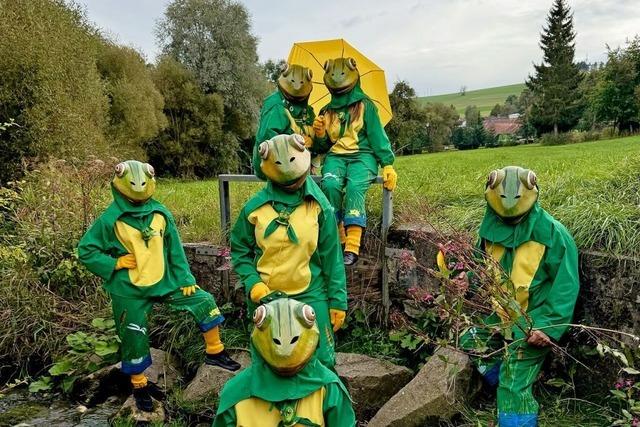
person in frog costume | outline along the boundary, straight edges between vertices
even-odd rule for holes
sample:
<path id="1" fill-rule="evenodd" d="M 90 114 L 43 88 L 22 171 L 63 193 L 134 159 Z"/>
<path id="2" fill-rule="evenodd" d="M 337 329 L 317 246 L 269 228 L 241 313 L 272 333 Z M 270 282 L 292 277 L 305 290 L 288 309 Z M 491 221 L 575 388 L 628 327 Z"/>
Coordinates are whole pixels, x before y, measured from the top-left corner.
<path id="1" fill-rule="evenodd" d="M 263 103 L 253 152 L 253 166 L 256 176 L 263 180 L 268 179 L 259 166 L 262 160 L 258 149 L 260 144 L 280 134 L 301 134 L 304 138 L 306 147 L 311 150 L 313 132 L 312 125 L 315 115 L 313 109 L 308 104 L 308 100 L 313 88 L 312 72 L 309 68 L 294 64 L 287 64 L 277 80 L 277 90 L 266 98 Z M 312 157 L 312 169 L 314 164 L 318 165 Z"/>
<path id="2" fill-rule="evenodd" d="M 232 230 L 230 238 L 232 265 L 249 297 L 250 312 L 261 299 L 274 291 L 280 291 L 314 308 L 320 333 L 318 359 L 331 369 L 335 365 L 334 334 L 344 322 L 347 306 L 346 277 L 342 261 L 335 214 L 325 196 L 309 175 L 310 153 L 304 146 L 305 140 L 300 134 L 288 135 L 278 135 L 260 144 L 261 168 L 268 178 L 267 185 L 244 205 Z"/>
<path id="3" fill-rule="evenodd" d="M 288 298 L 279 291 L 264 299 L 270 301 L 258 306 L 253 315 L 254 327 L 250 339 L 256 351 L 249 367 L 238 374 L 225 385 L 222 391 L 213 427 L 281 427 L 302 426 L 355 427 L 355 417 L 349 394 L 336 374 L 318 361 L 315 355 L 320 333 L 313 308 L 309 305 Z"/>
<path id="4" fill-rule="evenodd" d="M 130 376 L 136 405 L 141 410 L 150 412 L 153 408 L 152 396 L 161 399 L 161 393 L 155 384 L 148 382 L 144 372 L 152 363 L 149 345 L 147 318 L 154 303 L 163 303 L 176 310 L 187 311 L 193 316 L 203 334 L 206 348 L 205 363 L 234 371 L 241 366 L 229 357 L 220 339 L 219 326 L 224 319 L 212 295 L 199 288 L 190 270 L 173 217 L 166 207 L 152 198 L 156 187 L 155 172 L 151 165 L 130 159 L 117 165 L 112 183 L 113 202 L 93 224 L 79 242 L 78 249 L 79 260 L 92 272 L 104 280 L 103 287 L 111 298 L 113 313 L 121 343 L 121 371 Z"/>
<path id="5" fill-rule="evenodd" d="M 552 345 L 562 337 L 571 321 L 579 289 L 578 252 L 572 236 L 564 226 L 538 205 L 538 180 L 534 171 L 512 166 L 490 172 L 485 190 L 486 211 L 479 230 L 479 249 L 501 267 L 505 289 L 512 289 L 511 293 L 519 309 L 503 307 L 493 300 L 495 311 L 484 320 L 484 326 L 471 328 L 461 337 L 461 347 L 472 352 L 476 349 L 489 349 L 489 353 L 506 347 L 506 352 L 498 352 L 492 357 L 483 357 L 480 353 L 473 360 L 486 383 L 497 388 L 498 423 L 500 427 L 536 427 L 539 407 L 532 393 L 532 387 L 538 376 L 542 364 Z M 496 332 L 506 327 L 513 331 L 513 337 L 506 338 Z M 438 262 L 441 269 L 446 268 L 444 258 L 440 252 Z"/>
<path id="6" fill-rule="evenodd" d="M 345 244 L 343 260 L 345 265 L 354 265 L 358 259 L 362 234 L 366 224 L 365 196 L 368 189 L 378 174 L 378 165 L 383 168 L 382 174 L 384 187 L 389 190 L 394 190 L 397 183 L 397 175 L 393 167 L 394 157 L 390 142 L 380 121 L 376 106 L 360 87 L 360 76 L 355 60 L 351 58 L 335 58 L 324 63 L 324 82 L 331 95 L 331 101 L 323 108 L 313 124 L 314 134 L 314 149 L 328 152 L 324 160 L 321 185 L 323 191 L 336 211 L 340 225 L 341 241 Z"/>

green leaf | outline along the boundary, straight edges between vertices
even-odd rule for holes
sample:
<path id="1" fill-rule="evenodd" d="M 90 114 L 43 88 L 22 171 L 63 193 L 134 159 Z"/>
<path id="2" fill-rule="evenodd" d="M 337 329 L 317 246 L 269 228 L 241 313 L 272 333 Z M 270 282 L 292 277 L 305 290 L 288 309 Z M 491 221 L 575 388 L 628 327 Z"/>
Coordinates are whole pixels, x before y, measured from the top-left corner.
<path id="1" fill-rule="evenodd" d="M 51 390 L 52 386 L 53 386 L 52 379 L 53 378 L 46 376 L 42 376 L 39 380 L 32 382 L 29 386 L 29 392 L 34 393 Z"/>
<path id="2" fill-rule="evenodd" d="M 54 364 L 48 371 L 50 375 L 55 376 L 65 375 L 70 373 L 74 371 L 74 365 L 72 361 L 68 359 L 62 359 Z"/>
<path id="3" fill-rule="evenodd" d="M 629 367 L 627 367 L 622 369 L 625 373 L 632 375 L 636 375 L 640 374 L 640 371 L 639 371 L 636 369 Z"/>
<path id="4" fill-rule="evenodd" d="M 546 381 L 546 385 L 547 384 L 551 386 L 560 388 L 567 387 L 571 387 L 571 385 L 567 383 L 567 382 L 560 378 L 553 378 Z"/>
<path id="5" fill-rule="evenodd" d="M 62 389 L 64 393 L 70 393 L 77 378 L 76 376 L 71 376 L 64 378 L 62 382 Z"/>
<path id="6" fill-rule="evenodd" d="M 109 343 L 102 341 L 97 341 L 95 348 L 95 352 L 97 355 L 102 357 L 113 354 L 118 352 L 119 346 L 117 342 L 109 342 Z"/>
<path id="7" fill-rule="evenodd" d="M 620 399 L 625 400 L 627 399 L 627 395 L 623 391 L 617 390 L 610 390 L 610 393 L 614 396 Z"/>

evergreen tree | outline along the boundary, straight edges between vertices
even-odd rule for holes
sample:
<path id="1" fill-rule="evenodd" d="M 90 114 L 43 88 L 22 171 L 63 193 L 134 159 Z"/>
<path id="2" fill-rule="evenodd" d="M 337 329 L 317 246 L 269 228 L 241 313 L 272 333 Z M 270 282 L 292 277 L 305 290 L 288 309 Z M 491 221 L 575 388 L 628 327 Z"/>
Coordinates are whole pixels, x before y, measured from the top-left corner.
<path id="1" fill-rule="evenodd" d="M 580 117 L 582 105 L 581 95 L 579 89 L 582 76 L 576 63 L 574 63 L 576 34 L 573 27 L 573 18 L 570 8 L 566 5 L 565 0 L 555 0 L 547 18 L 547 24 L 544 28 L 541 37 L 540 46 L 543 51 L 543 63 L 534 66 L 535 70 L 534 76 L 530 76 L 526 83 L 533 95 L 533 104 L 531 110 L 531 120 L 535 127 L 542 132 L 552 130 L 556 133 L 560 130 L 568 130 L 576 125 Z"/>

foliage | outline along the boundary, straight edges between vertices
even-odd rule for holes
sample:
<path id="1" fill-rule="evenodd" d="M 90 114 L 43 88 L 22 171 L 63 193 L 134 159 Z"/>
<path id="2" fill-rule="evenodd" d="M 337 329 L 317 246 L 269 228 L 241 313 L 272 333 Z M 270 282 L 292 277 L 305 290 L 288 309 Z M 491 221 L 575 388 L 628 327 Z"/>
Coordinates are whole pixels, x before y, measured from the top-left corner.
<path id="1" fill-rule="evenodd" d="M 248 12 L 242 4 L 229 0 L 174 0 L 167 6 L 164 17 L 157 26 L 157 37 L 162 47 L 163 53 L 174 58 L 190 71 L 206 94 L 216 93 L 222 96 L 225 109 L 223 127 L 226 132 L 232 132 L 238 139 L 248 139 L 252 136 L 258 115 L 258 107 L 266 93 L 267 88 L 258 62 L 256 37 L 250 33 L 250 22 Z"/>
<path id="2" fill-rule="evenodd" d="M 65 336 L 68 349 L 65 355 L 59 358 L 55 362 L 48 370 L 48 375 L 44 375 L 29 385 L 29 392 L 37 392 L 50 391 L 59 386 L 64 393 L 70 393 L 73 389 L 75 381 L 85 375 L 94 372 L 103 367 L 117 362 L 120 342 L 115 329 L 115 323 L 112 319 L 94 318 L 91 323 L 93 330 L 88 333 L 81 331 L 75 332 Z"/>
<path id="3" fill-rule="evenodd" d="M 188 177 L 210 177 L 220 173 L 237 170 L 239 161 L 238 155 L 239 147 L 237 139 L 234 135 L 223 129 L 225 117 L 222 97 L 216 93 L 206 94 L 202 92 L 193 74 L 187 70 L 179 63 L 170 57 L 163 57 L 152 72 L 154 81 L 165 101 L 164 112 L 168 119 L 168 127 L 145 146 L 149 159 L 160 175 Z"/>
<path id="4" fill-rule="evenodd" d="M 262 66 L 262 72 L 267 81 L 273 85 L 273 89 L 277 89 L 277 81 L 285 67 L 287 63 L 284 59 L 274 60 L 269 58 Z"/>
<path id="5" fill-rule="evenodd" d="M 114 162 L 105 163 L 97 160 L 83 162 L 50 161 L 34 171 L 28 172 L 25 180 L 0 191 L 0 322 L 7 327 L 0 330 L 0 360 L 13 370 L 0 373 L 11 376 L 20 374 L 20 368 L 37 370 L 62 354 L 66 346 L 65 337 L 71 331 L 82 330 L 96 316 L 108 316 L 109 311 L 106 296 L 99 286 L 98 280 L 81 266 L 75 253 L 77 242 L 88 226 L 105 206 L 109 198 L 108 185 Z"/>
<path id="6" fill-rule="evenodd" d="M 640 127 L 640 36 L 636 36 L 633 40 L 628 43 L 625 49 L 609 49 L 607 63 L 599 72 L 599 79 L 592 100 L 593 109 L 599 120 L 610 122 L 621 131 L 625 130 L 634 131 Z"/>
<path id="7" fill-rule="evenodd" d="M 45 157 L 50 154 L 61 156 L 85 156 L 89 153 L 100 154 L 100 149 L 105 148 L 103 131 L 106 121 L 107 101 L 95 63 L 99 41 L 93 29 L 78 6 L 59 0 L 37 0 L 26 2 L 0 0 L 0 7 L 0 113 L 0 124 L 14 118 L 16 126 L 0 134 L 0 184 L 19 176 L 23 169 L 21 163 L 24 158 Z"/>
<path id="8" fill-rule="evenodd" d="M 97 60 L 97 68 L 104 82 L 106 93 L 109 99 L 109 121 L 107 129 L 109 144 L 114 152 L 118 152 L 121 156 L 140 158 L 142 144 L 154 137 L 167 125 L 167 120 L 163 113 L 163 97 L 155 86 L 150 73 L 141 55 L 132 48 L 121 46 L 105 41 L 100 47 Z"/>
<path id="9" fill-rule="evenodd" d="M 427 142 L 428 137 L 426 134 L 426 119 L 423 110 L 416 101 L 416 97 L 415 90 L 405 81 L 397 81 L 389 97 L 392 110 L 394 114 L 392 120 L 386 125 L 386 131 L 393 146 L 395 153 L 399 155 L 413 153 L 420 153 Z"/>
<path id="10" fill-rule="evenodd" d="M 475 125 L 455 128 L 452 133 L 451 140 L 455 147 L 460 150 L 474 149 L 485 146 L 492 147 L 497 145 L 497 137 L 485 130 L 485 129 L 481 122 Z"/>
<path id="11" fill-rule="evenodd" d="M 531 112 L 531 120 L 539 132 L 552 131 L 556 132 L 573 128 L 577 123 L 581 115 L 582 99 L 579 89 L 582 78 L 581 73 L 574 61 L 575 51 L 575 40 L 576 34 L 573 28 L 573 17 L 569 8 L 564 0 L 555 0 L 547 18 L 547 24 L 541 35 L 540 45 L 543 51 L 543 63 L 534 66 L 535 74 L 529 77 L 526 84 L 533 94 L 533 101 Z"/>
<path id="12" fill-rule="evenodd" d="M 452 132 L 459 119 L 459 115 L 452 105 L 448 106 L 440 103 L 429 103 L 424 107 L 427 126 L 427 133 L 429 140 L 428 152 L 432 152 L 441 151 L 445 145 L 449 142 Z"/>

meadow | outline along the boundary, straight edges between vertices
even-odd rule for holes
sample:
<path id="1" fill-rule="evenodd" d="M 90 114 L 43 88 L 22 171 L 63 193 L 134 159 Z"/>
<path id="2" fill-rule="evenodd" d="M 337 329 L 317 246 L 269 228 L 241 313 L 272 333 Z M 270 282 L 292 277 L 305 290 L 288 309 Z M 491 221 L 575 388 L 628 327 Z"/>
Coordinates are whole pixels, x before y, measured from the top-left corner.
<path id="1" fill-rule="evenodd" d="M 394 198 L 395 222 L 419 221 L 445 225 L 458 229 L 473 230 L 478 226 L 484 211 L 483 189 L 486 177 L 491 170 L 508 165 L 519 165 L 534 170 L 538 175 L 541 205 L 567 226 L 582 249 L 594 249 L 620 255 L 640 255 L 640 194 L 637 187 L 640 182 L 640 136 L 552 147 L 533 145 L 464 151 L 456 151 L 400 157 L 395 161 L 400 179 Z M 217 180 L 193 181 L 162 180 L 159 185 L 158 198 L 174 212 L 185 241 L 221 241 Z M 234 219 L 242 205 L 262 184 L 231 183 L 232 215 Z M 370 221 L 373 230 L 379 217 L 381 202 L 381 187 L 373 186 L 367 201 Z"/>
<path id="2" fill-rule="evenodd" d="M 509 95 L 514 95 L 519 96 L 525 86 L 523 82 L 518 84 L 508 85 L 497 87 L 466 91 L 464 96 L 458 92 L 454 93 L 430 96 L 416 98 L 421 104 L 442 102 L 447 105 L 453 105 L 458 113 L 463 115 L 467 106 L 474 105 L 478 108 L 482 116 L 486 117 L 496 104 L 503 104 L 506 99 Z"/>

